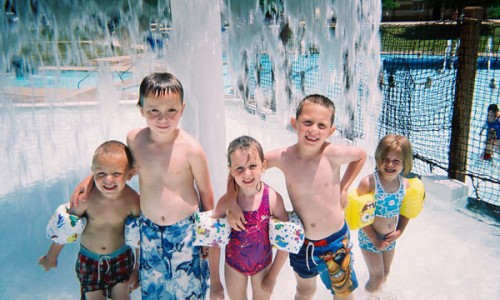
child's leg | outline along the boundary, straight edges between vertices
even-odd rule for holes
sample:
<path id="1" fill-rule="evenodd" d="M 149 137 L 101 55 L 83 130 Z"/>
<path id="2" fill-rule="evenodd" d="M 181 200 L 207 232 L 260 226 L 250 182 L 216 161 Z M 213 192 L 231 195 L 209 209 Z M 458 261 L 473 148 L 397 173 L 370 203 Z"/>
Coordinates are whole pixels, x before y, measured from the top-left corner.
<path id="1" fill-rule="evenodd" d="M 226 288 L 230 299 L 233 300 L 241 299 L 242 300 L 247 300 L 247 276 L 237 271 L 225 263 L 225 278 Z"/>
<path id="2" fill-rule="evenodd" d="M 385 251 L 381 254 L 383 255 L 384 271 L 384 282 L 386 281 L 388 276 L 390 272 L 391 265 L 394 257 L 395 252 L 395 248 L 392 248 L 394 249 L 387 251 Z"/>
<path id="3" fill-rule="evenodd" d="M 256 274 L 255 274 L 250 277 L 251 283 L 253 300 L 258 300 L 262 299 L 265 300 L 270 299 L 271 295 L 271 293 L 266 292 L 262 287 L 263 281 L 268 272 L 269 272 L 270 266 L 267 267 Z"/>
<path id="4" fill-rule="evenodd" d="M 113 300 L 130 299 L 130 283 L 127 279 L 127 281 L 116 284 L 111 290 L 111 299 Z"/>
<path id="5" fill-rule="evenodd" d="M 308 278 L 302 278 L 296 273 L 295 272 L 295 276 L 297 284 L 296 291 L 295 300 L 301 300 L 312 299 L 316 291 L 316 277 Z"/>
<path id="6" fill-rule="evenodd" d="M 102 290 L 96 290 L 98 291 L 94 291 L 85 293 L 85 296 L 86 300 L 106 300 L 106 298 Z"/>
<path id="7" fill-rule="evenodd" d="M 369 277 L 368 281 L 365 286 L 365 289 L 369 292 L 375 292 L 380 289 L 381 286 L 384 281 L 385 277 L 384 272 L 384 260 L 382 254 L 369 251 L 362 249 L 361 251 L 363 255 L 366 264 L 369 272 Z"/>

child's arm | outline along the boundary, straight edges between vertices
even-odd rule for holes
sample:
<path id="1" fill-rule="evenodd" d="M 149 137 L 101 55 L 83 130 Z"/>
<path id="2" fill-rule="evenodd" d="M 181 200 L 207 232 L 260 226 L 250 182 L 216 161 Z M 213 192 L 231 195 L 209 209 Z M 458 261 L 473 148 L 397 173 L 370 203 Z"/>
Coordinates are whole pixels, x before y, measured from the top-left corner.
<path id="1" fill-rule="evenodd" d="M 360 172 L 365 162 L 366 158 L 366 153 L 363 149 L 356 147 L 348 147 L 348 158 L 350 161 L 341 180 L 340 184 L 341 198 L 340 198 L 342 209 L 347 205 L 347 199 L 348 190 L 350 186 Z"/>
<path id="2" fill-rule="evenodd" d="M 285 263 L 288 256 L 288 252 L 279 250 L 277 250 L 272 264 L 268 272 L 264 278 L 262 282 L 262 289 L 268 293 L 272 293 L 278 276 L 282 268 Z M 269 188 L 269 197 L 271 214 L 275 217 L 282 221 L 289 221 L 288 214 L 286 211 L 282 197 L 280 194 Z"/>
<path id="3" fill-rule="evenodd" d="M 131 273 L 129 282 L 130 284 L 130 289 L 133 290 L 137 289 L 139 286 L 139 262 L 140 248 L 136 248 L 136 249 L 133 248 L 134 253 L 135 251 L 134 260 L 134 268 Z"/>
<path id="4" fill-rule="evenodd" d="M 38 261 L 40 265 L 44 268 L 45 271 L 49 271 L 51 268 L 55 268 L 57 267 L 57 263 L 58 257 L 64 246 L 64 244 L 59 244 L 52 242 L 46 255 L 40 257 Z"/>
<path id="5" fill-rule="evenodd" d="M 94 186 L 94 180 L 93 175 L 89 175 L 78 184 L 72 194 L 70 200 L 70 206 L 71 210 L 74 207 L 78 206 L 80 202 L 84 202 L 87 200 L 90 193 Z"/>
<path id="6" fill-rule="evenodd" d="M 208 254 L 209 259 L 210 279 L 210 299 L 224 299 L 224 289 L 221 282 L 219 269 L 220 263 L 220 252 L 221 252 L 219 247 L 210 247 Z M 216 207 L 213 212 L 211 218 L 221 218 L 225 217 L 225 196 L 222 196 L 218 201 Z"/>
<path id="7" fill-rule="evenodd" d="M 190 160 L 192 173 L 194 178 L 199 195 L 202 208 L 202 211 L 208 211 L 214 209 L 214 198 L 212 186 L 206 156 L 200 145 L 199 148 Z"/>
<path id="8" fill-rule="evenodd" d="M 219 269 L 220 263 L 220 252 L 221 252 L 219 247 L 211 247 L 208 254 L 209 258 L 210 280 L 210 299 L 224 299 L 224 289 L 221 282 L 220 277 Z"/>
<path id="9" fill-rule="evenodd" d="M 245 224 L 247 223 L 242 210 L 237 203 L 237 186 L 233 177 L 230 173 L 228 176 L 226 196 L 226 217 L 228 222 L 232 229 L 238 231 L 245 230 Z"/>
<path id="10" fill-rule="evenodd" d="M 277 250 L 274 260 L 269 270 L 269 271 L 263 279 L 262 282 L 262 289 L 268 293 L 272 293 L 275 286 L 278 275 L 282 268 L 285 263 L 288 256 L 288 252 L 280 250 Z"/>

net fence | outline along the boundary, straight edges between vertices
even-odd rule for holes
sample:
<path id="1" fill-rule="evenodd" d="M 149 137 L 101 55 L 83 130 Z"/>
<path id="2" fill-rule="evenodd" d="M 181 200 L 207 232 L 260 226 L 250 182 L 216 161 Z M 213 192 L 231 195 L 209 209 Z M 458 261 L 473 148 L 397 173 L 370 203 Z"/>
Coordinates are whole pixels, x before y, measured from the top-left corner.
<path id="1" fill-rule="evenodd" d="M 379 82 L 384 98 L 379 125 L 380 137 L 391 132 L 396 132 L 408 137 L 414 149 L 415 163 L 415 172 L 422 174 L 431 172 L 437 168 L 447 171 L 450 176 L 462 180 L 467 177 L 471 180 L 474 190 L 475 198 L 496 206 L 500 206 L 500 155 L 497 137 L 500 133 L 499 125 L 488 124 L 488 107 L 493 104 L 498 104 L 500 90 L 498 84 L 500 73 L 500 24 L 471 22 L 464 22 L 459 23 L 426 24 L 414 25 L 385 25 L 381 26 L 383 68 Z"/>
<path id="2" fill-rule="evenodd" d="M 414 156 L 414 174 L 430 174 L 438 169 L 453 178 L 463 181 L 469 180 L 473 185 L 473 197 L 496 208 L 500 207 L 500 164 L 498 119 L 495 133 L 489 129 L 494 125 L 487 125 L 488 107 L 492 104 L 498 104 L 500 93 L 500 24 L 464 20 L 456 22 L 397 24 L 384 22 L 380 28 L 382 65 L 378 78 L 378 85 L 383 99 L 377 124 L 378 140 L 389 133 L 397 133 L 408 137 L 413 146 Z M 243 55 L 243 78 L 238 78 L 235 90 L 248 104 L 258 91 L 268 99 L 266 106 L 271 110 L 275 110 L 275 100 L 276 76 L 271 57 L 266 53 Z M 292 92 L 304 95 L 315 93 L 322 88 L 320 69 L 320 53 L 312 51 L 305 55 L 299 55 L 289 61 L 286 77 L 290 80 L 287 84 Z M 358 108 L 354 108 L 351 124 L 353 135 L 349 137 L 344 124 L 335 124 L 344 137 L 353 138 L 362 137 L 364 116 Z M 329 83 L 327 95 L 334 99 L 343 92 L 337 83 Z"/>

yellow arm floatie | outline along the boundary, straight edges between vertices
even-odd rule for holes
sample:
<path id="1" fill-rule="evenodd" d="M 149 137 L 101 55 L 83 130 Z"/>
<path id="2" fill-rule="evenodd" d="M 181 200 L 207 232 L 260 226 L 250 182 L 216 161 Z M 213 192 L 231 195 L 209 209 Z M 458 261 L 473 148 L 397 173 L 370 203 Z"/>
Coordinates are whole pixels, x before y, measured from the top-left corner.
<path id="1" fill-rule="evenodd" d="M 76 242 L 77 240 L 83 232 L 87 222 L 86 218 L 80 218 L 76 216 L 69 213 L 69 203 L 66 203 L 59 206 L 53 215 L 50 219 L 46 229 L 48 238 L 54 242 L 58 244 L 64 244 Z"/>
<path id="2" fill-rule="evenodd" d="M 370 193 L 363 195 L 359 196 L 355 189 L 348 194 L 348 202 L 347 206 L 345 210 L 345 218 L 350 229 L 353 230 L 358 229 L 373 223 L 374 219 L 375 206 L 374 199 L 374 194 Z"/>
<path id="3" fill-rule="evenodd" d="M 424 186 L 421 180 L 417 178 L 408 179 L 409 187 L 408 187 L 400 209 L 400 214 L 406 217 L 411 219 L 416 217 L 420 214 L 423 209 L 425 197 L 425 191 Z"/>

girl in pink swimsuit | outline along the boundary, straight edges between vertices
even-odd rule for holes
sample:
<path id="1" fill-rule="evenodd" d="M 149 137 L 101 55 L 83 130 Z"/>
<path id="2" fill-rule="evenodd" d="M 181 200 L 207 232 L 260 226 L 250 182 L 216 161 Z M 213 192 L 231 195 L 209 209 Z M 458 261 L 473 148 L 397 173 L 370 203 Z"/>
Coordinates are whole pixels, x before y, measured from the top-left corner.
<path id="1" fill-rule="evenodd" d="M 269 237 L 269 218 L 273 216 L 283 221 L 288 221 L 288 216 L 281 195 L 260 180 L 262 176 L 267 163 L 264 159 L 264 155 L 261 145 L 253 138 L 246 136 L 242 136 L 232 141 L 228 148 L 228 159 L 229 171 L 237 188 L 237 202 L 243 211 L 246 221 L 245 230 L 239 231 L 232 230 L 230 240 L 225 249 L 225 281 L 228 295 L 230 299 L 246 299 L 247 284 L 250 278 L 253 299 L 270 299 L 278 275 L 287 258 L 287 252 L 277 250 L 274 260 Z M 211 297 L 216 298 L 223 295 L 223 288 L 218 273 L 212 272 L 211 277 Z M 212 216 L 214 218 L 221 218 L 226 216 L 226 194 L 219 200 Z M 210 263 L 218 263 L 220 259 L 220 248 L 210 248 Z"/>

